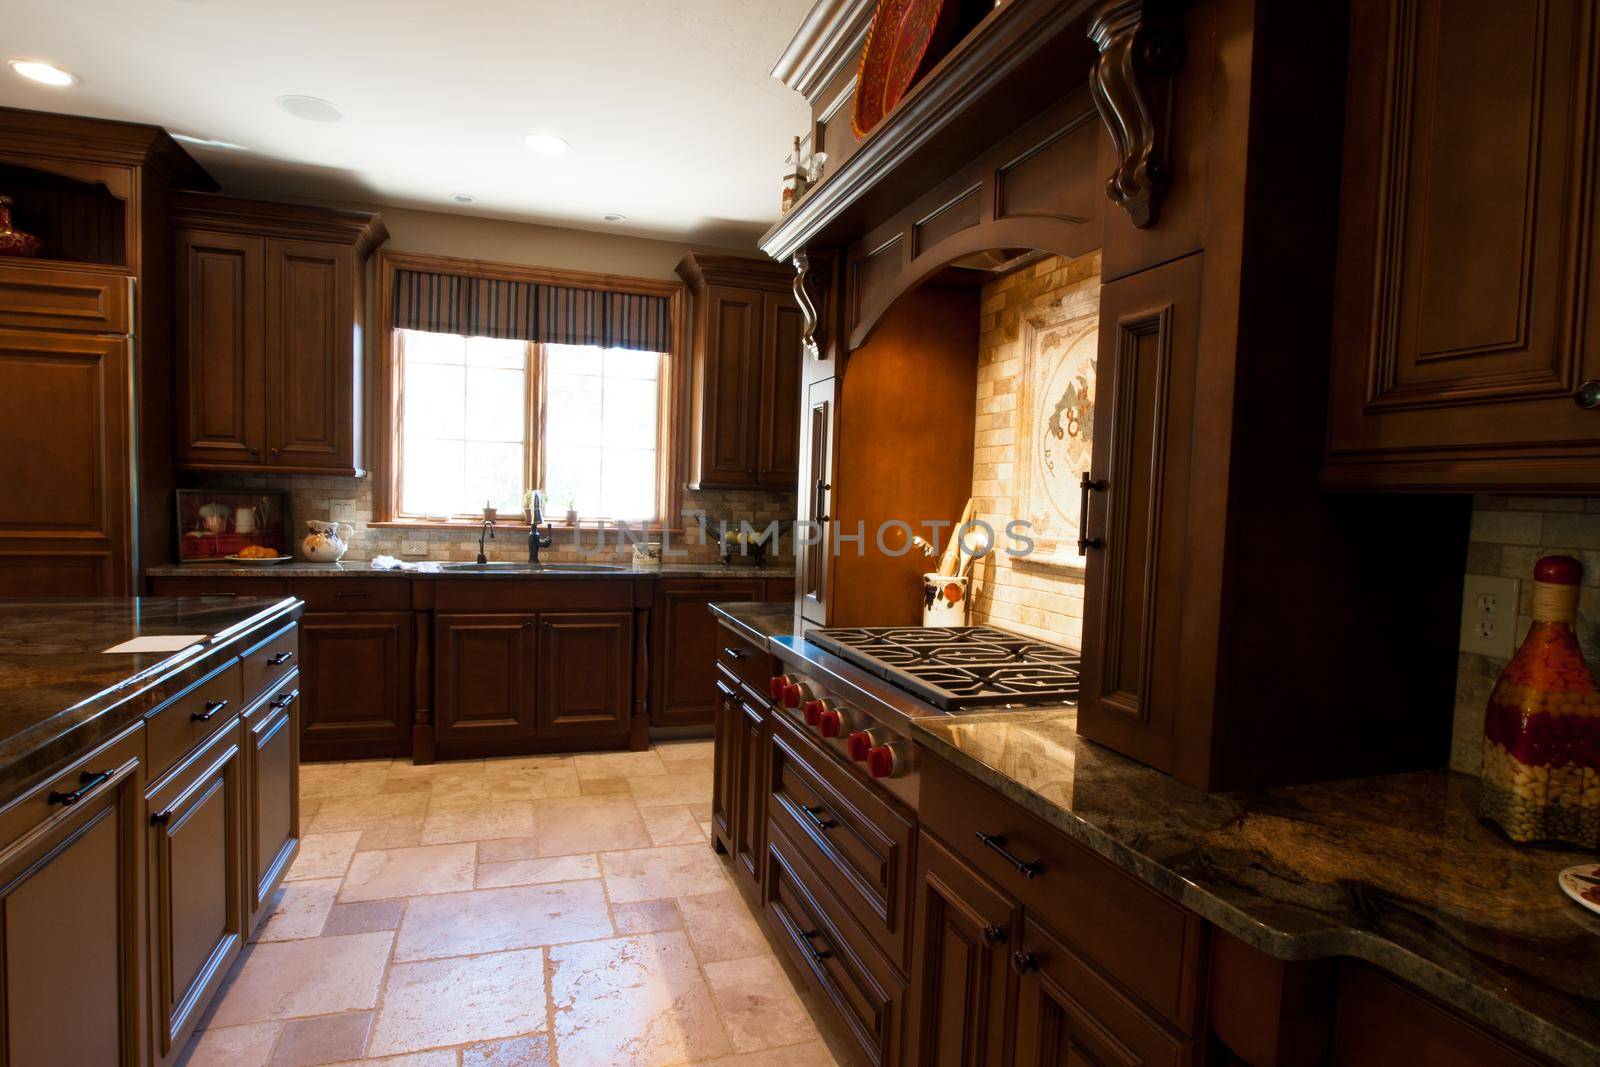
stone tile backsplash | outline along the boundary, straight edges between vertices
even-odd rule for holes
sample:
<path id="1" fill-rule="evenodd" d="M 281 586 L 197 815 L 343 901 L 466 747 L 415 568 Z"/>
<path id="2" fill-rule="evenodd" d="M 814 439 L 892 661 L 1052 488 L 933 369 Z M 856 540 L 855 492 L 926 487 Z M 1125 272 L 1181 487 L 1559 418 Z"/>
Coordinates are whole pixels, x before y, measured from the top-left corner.
<path id="1" fill-rule="evenodd" d="M 1578 638 L 1591 667 L 1600 666 L 1600 499 L 1482 495 L 1475 498 L 1467 561 L 1468 573 L 1515 578 L 1519 583 L 1515 640 L 1519 645 L 1531 624 L 1532 572 L 1538 557 L 1563 553 L 1582 560 L 1586 569 L 1579 607 Z M 1475 775 L 1480 769 L 1484 710 L 1491 690 L 1507 661 L 1464 651 L 1460 654 L 1450 766 Z"/>

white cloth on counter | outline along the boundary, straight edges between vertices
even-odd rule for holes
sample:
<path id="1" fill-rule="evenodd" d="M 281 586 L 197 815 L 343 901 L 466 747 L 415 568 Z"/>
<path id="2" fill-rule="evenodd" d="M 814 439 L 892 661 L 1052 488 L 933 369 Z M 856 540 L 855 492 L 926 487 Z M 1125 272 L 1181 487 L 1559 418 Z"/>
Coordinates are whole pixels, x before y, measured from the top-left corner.
<path id="1" fill-rule="evenodd" d="M 379 555 L 369 560 L 369 566 L 375 570 L 398 570 L 422 573 L 436 573 L 442 570 L 441 565 L 435 561 L 426 561 L 410 562 L 401 560 L 396 557 L 387 555 Z"/>

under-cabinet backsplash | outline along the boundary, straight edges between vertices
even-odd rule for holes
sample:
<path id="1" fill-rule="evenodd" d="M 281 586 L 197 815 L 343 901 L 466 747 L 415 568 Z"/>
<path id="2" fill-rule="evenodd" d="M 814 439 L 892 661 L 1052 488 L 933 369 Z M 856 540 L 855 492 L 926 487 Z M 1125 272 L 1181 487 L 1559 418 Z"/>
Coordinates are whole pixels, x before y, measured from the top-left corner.
<path id="1" fill-rule="evenodd" d="M 186 484 L 216 487 L 265 487 L 290 491 L 295 545 L 304 536 L 306 519 L 348 522 L 356 529 L 346 559 L 364 561 L 380 554 L 408 559 L 474 560 L 478 550 L 478 527 L 439 530 L 370 526 L 373 515 L 372 482 L 368 479 L 302 475 L 255 475 L 205 474 L 186 479 Z M 749 520 L 757 530 L 778 519 L 784 522 L 780 553 L 773 558 L 786 564 L 792 562 L 792 536 L 788 525 L 795 513 L 795 495 L 752 490 L 683 491 L 682 533 L 672 535 L 671 548 L 685 554 L 667 559 L 667 563 L 708 562 L 719 558 L 717 546 L 701 537 L 695 512 L 703 512 L 709 520 Z M 586 528 L 577 547 L 569 537 L 561 536 L 543 558 L 567 562 L 584 560 L 627 563 L 631 560 L 631 546 L 619 542 L 622 531 L 607 529 L 604 551 L 595 552 L 596 533 Z M 526 560 L 527 548 L 525 530 L 506 530 L 486 545 L 486 556 L 498 560 Z"/>
<path id="2" fill-rule="evenodd" d="M 1516 578 L 1519 582 L 1515 641 L 1519 645 L 1531 625 L 1532 573 L 1535 561 L 1545 554 L 1566 554 L 1582 560 L 1585 570 L 1579 608 L 1578 637 L 1591 668 L 1600 667 L 1600 498 L 1525 497 L 1480 495 L 1475 498 L 1467 562 L 1467 573 Z M 1490 692 L 1507 661 L 1474 653 L 1460 653 L 1451 759 L 1452 768 L 1474 774 L 1480 770 L 1484 711 Z"/>

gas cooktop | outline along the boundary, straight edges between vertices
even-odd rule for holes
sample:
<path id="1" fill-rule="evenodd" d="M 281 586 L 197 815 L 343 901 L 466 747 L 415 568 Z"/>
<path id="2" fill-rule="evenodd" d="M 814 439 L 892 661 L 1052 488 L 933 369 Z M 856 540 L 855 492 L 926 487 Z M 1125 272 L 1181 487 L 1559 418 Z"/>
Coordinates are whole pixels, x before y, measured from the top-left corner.
<path id="1" fill-rule="evenodd" d="M 962 627 L 820 628 L 805 634 L 808 641 L 863 668 L 943 710 L 952 711 L 1008 705 L 1037 705 L 1077 701 L 1080 657 L 1069 649 L 984 626 Z"/>

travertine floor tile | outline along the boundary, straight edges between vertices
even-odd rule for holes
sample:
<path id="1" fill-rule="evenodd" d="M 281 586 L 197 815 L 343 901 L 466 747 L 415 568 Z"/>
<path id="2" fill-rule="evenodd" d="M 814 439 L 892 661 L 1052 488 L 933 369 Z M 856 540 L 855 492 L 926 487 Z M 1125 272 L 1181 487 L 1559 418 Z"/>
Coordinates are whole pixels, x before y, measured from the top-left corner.
<path id="1" fill-rule="evenodd" d="M 579 779 L 580 795 L 595 795 L 626 794 L 630 792 L 626 779 L 621 777 L 611 778 Z"/>
<path id="2" fill-rule="evenodd" d="M 378 1058 L 370 1058 L 357 1061 L 343 1061 L 339 1063 L 326 1065 L 326 1067 L 457 1067 L 457 1056 L 455 1050 L 437 1049 L 430 1051 Z"/>
<path id="3" fill-rule="evenodd" d="M 464 843 L 357 853 L 338 897 L 339 902 L 347 902 L 450 892 L 471 889 L 475 865 L 475 845 Z"/>
<path id="4" fill-rule="evenodd" d="M 683 776 L 698 775 L 706 779 L 714 774 L 714 757 L 708 752 L 703 757 L 688 759 L 681 759 L 666 763 L 670 774 Z"/>
<path id="5" fill-rule="evenodd" d="M 389 767 L 389 760 L 352 764 L 302 764 L 300 779 L 300 793 L 303 800 L 317 800 L 335 797 L 344 798 L 382 793 Z"/>
<path id="6" fill-rule="evenodd" d="M 214 1027 L 198 1034 L 190 1046 L 184 1067 L 264 1067 L 268 1064 L 282 1024 L 273 1022 L 229 1027 Z"/>
<path id="7" fill-rule="evenodd" d="M 657 777 L 638 777 L 629 779 L 629 787 L 635 801 L 641 808 L 657 806 L 682 805 L 708 801 L 712 793 L 712 775 L 697 772 L 688 774 L 673 774 Z"/>
<path id="8" fill-rule="evenodd" d="M 659 846 L 663 845 L 702 842 L 707 839 L 685 805 L 641 808 L 640 813 L 653 844 Z"/>
<path id="9" fill-rule="evenodd" d="M 419 815 L 390 825 L 361 831 L 357 848 L 359 852 L 415 847 L 422 843 L 421 839 L 424 817 Z"/>
<path id="10" fill-rule="evenodd" d="M 538 855 L 551 856 L 643 847 L 652 843 L 637 809 L 628 796 L 603 796 L 559 798 L 534 802 L 534 835 Z"/>
<path id="11" fill-rule="evenodd" d="M 576 768 L 580 780 L 665 775 L 668 769 L 654 751 L 583 754 L 576 756 Z"/>
<path id="12" fill-rule="evenodd" d="M 548 883 L 600 878 L 600 870 L 597 857 L 588 855 L 561 856 L 546 858 L 522 859 L 503 862 L 484 862 L 481 844 L 476 884 L 477 888 Z"/>
<path id="13" fill-rule="evenodd" d="M 557 1054 L 563 1067 L 672 1064 L 726 1054 L 731 1048 L 688 943 L 681 932 L 671 932 L 551 947 L 551 986 L 555 1009 Z"/>
<path id="14" fill-rule="evenodd" d="M 353 1010 L 368 1010 L 375 1006 L 393 935 L 380 932 L 365 934 L 263 943 L 253 946 L 226 989 L 210 1022 L 213 1028 Z"/>
<path id="15" fill-rule="evenodd" d="M 614 922 L 621 934 L 639 934 L 682 929 L 682 919 L 675 902 L 671 899 L 614 904 L 612 910 Z"/>
<path id="16" fill-rule="evenodd" d="M 714 742 L 707 740 L 664 741 L 655 745 L 654 750 L 658 756 L 670 769 L 679 762 L 714 758 Z"/>
<path id="17" fill-rule="evenodd" d="M 703 895 L 680 896 L 677 903 L 698 956 L 703 963 L 744 958 L 768 952 L 766 939 L 738 893 L 731 890 Z"/>
<path id="18" fill-rule="evenodd" d="M 368 1054 L 375 1056 L 544 1032 L 547 1023 L 544 998 L 533 993 L 544 988 L 544 959 L 542 950 L 535 949 L 393 965 L 386 985 L 383 1003 L 369 1045 Z"/>
<path id="19" fill-rule="evenodd" d="M 370 1011 L 329 1015 L 289 1021 L 285 1026 L 271 1062 L 272 1067 L 308 1067 L 332 1062 L 359 1058 L 362 1054 L 373 1016 Z"/>
<path id="20" fill-rule="evenodd" d="M 256 930 L 253 939 L 261 941 L 293 940 L 317 936 L 321 933 L 341 882 L 338 878 L 288 882 L 274 895 L 271 913 Z"/>
<path id="21" fill-rule="evenodd" d="M 463 1067 L 547 1067 L 552 1063 L 549 1037 L 545 1034 L 469 1046 L 461 1050 Z"/>
<path id="22" fill-rule="evenodd" d="M 704 964 L 705 973 L 734 1046 L 742 1052 L 793 1044 L 818 1038 L 817 1032 L 786 976 L 771 955 Z"/>
<path id="23" fill-rule="evenodd" d="M 696 1061 L 689 1067 L 784 1067 L 838 1067 L 838 1062 L 821 1040 L 804 1044 L 735 1055 L 704 1061 Z"/>
<path id="24" fill-rule="evenodd" d="M 702 843 L 603 853 L 600 858 L 608 891 L 613 901 L 629 902 L 718 892 L 729 888 L 721 865 L 709 847 Z"/>
<path id="25" fill-rule="evenodd" d="M 422 843 L 426 845 L 465 842 L 497 838 L 525 836 L 534 830 L 533 807 L 532 802 L 523 801 L 482 807 L 431 809 L 422 828 Z"/>
<path id="26" fill-rule="evenodd" d="M 483 772 L 485 760 L 459 760 L 441 761 L 425 765 L 414 764 L 409 759 L 398 759 L 393 761 L 388 770 L 388 778 L 393 779 L 424 779 L 437 783 L 447 783 L 469 779 Z"/>
<path id="27" fill-rule="evenodd" d="M 286 881 L 304 880 L 345 876 L 361 835 L 360 830 L 326 834 L 309 833 L 302 837 L 299 853 L 286 876 Z"/>
<path id="28" fill-rule="evenodd" d="M 608 937 L 614 933 L 600 881 L 594 880 L 497 888 L 416 898 L 410 902 L 396 938 L 394 960 L 403 962 L 504 951 L 565 942 Z"/>
<path id="29" fill-rule="evenodd" d="M 339 804 L 331 805 L 324 804 L 310 824 L 310 833 L 324 833 L 385 827 L 407 822 L 425 814 L 429 794 L 422 792 L 398 793 L 342 798 Z"/>
<path id="30" fill-rule="evenodd" d="M 406 902 L 404 898 L 336 904 L 331 908 L 323 930 L 324 936 L 394 930 L 398 927 Z"/>

